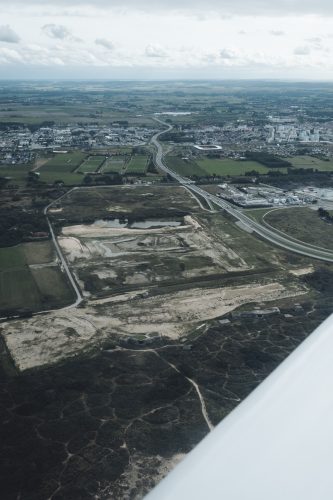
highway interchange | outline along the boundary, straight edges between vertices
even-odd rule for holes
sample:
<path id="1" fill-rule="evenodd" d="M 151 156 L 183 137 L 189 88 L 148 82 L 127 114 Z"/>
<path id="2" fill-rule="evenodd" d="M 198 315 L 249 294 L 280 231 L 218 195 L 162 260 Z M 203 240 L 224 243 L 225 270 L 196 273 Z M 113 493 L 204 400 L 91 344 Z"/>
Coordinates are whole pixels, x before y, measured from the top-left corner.
<path id="1" fill-rule="evenodd" d="M 290 251 L 309 257 L 329 262 L 333 262 L 333 252 L 322 248 L 298 241 L 279 231 L 266 227 L 250 218 L 242 211 L 219 197 L 208 192 L 196 185 L 189 179 L 178 174 L 165 165 L 163 157 L 163 148 L 159 140 L 160 136 L 171 130 L 174 127 L 156 118 L 154 120 L 168 128 L 155 134 L 151 140 L 156 149 L 154 160 L 157 167 L 169 175 L 183 186 L 195 194 L 199 195 L 206 201 L 209 207 L 216 205 L 230 214 L 238 220 L 246 230 L 253 232 L 271 243 Z"/>

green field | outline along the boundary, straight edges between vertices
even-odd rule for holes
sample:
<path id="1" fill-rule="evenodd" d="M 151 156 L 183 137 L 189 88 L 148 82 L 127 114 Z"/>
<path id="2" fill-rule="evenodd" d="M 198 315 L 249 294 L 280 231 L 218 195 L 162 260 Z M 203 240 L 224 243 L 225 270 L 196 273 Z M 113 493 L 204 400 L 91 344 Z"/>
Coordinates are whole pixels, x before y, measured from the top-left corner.
<path id="1" fill-rule="evenodd" d="M 103 166 L 102 171 L 103 169 L 103 173 L 109 173 L 107 172 L 114 173 L 123 173 L 125 166 L 125 159 L 115 158 L 111 158 L 107 159 Z"/>
<path id="2" fill-rule="evenodd" d="M 229 159 L 214 159 L 206 158 L 194 161 L 192 160 L 185 160 L 178 157 L 167 157 L 166 160 L 167 165 L 181 175 L 187 176 L 191 176 L 195 175 L 200 177 L 216 175 L 217 176 L 237 176 L 244 175 L 246 172 L 255 171 L 261 174 L 266 174 L 269 170 L 268 168 L 255 161 L 240 161 Z M 286 172 L 286 169 L 280 169 L 280 171 Z"/>
<path id="3" fill-rule="evenodd" d="M 25 254 L 23 248 L 23 244 L 15 247 L 3 248 L 0 249 L 0 271 L 1 273 L 10 269 L 23 268 L 26 264 L 26 259 Z"/>
<path id="4" fill-rule="evenodd" d="M 23 267 L 16 269 L 10 269 L 7 271 L 0 272 L 0 313 L 9 310 L 16 310 L 20 309 L 29 310 L 37 310 L 40 303 L 40 296 L 36 285 L 28 268 Z"/>
<path id="5" fill-rule="evenodd" d="M 126 174 L 145 174 L 147 170 L 148 164 L 148 159 L 146 155 L 137 155 L 133 157 L 132 158 L 129 163 L 126 170 Z"/>
<path id="6" fill-rule="evenodd" d="M 75 170 L 85 158 L 87 154 L 80 152 L 70 152 L 72 153 L 57 154 L 44 165 L 41 170 L 44 171 L 48 171 L 67 172 L 71 172 Z"/>
<path id="7" fill-rule="evenodd" d="M 45 182 L 50 183 L 60 180 L 67 184 L 79 184 L 82 182 L 83 178 L 82 174 L 73 172 L 78 168 L 85 158 L 87 154 L 80 152 L 73 152 L 69 153 L 56 155 L 41 167 L 38 171 L 40 174 L 40 180 Z"/>
<path id="8" fill-rule="evenodd" d="M 101 166 L 105 160 L 105 156 L 91 156 L 88 158 L 79 166 L 78 171 L 85 173 L 90 172 L 96 172 Z"/>
<path id="9" fill-rule="evenodd" d="M 333 160 L 324 161 L 310 156 L 295 156 L 297 157 L 287 158 L 287 159 L 294 167 L 307 169 L 311 168 L 316 169 L 320 171 L 333 171 Z"/>
<path id="10" fill-rule="evenodd" d="M 169 156 L 171 157 L 166 157 L 166 162 L 167 166 L 176 172 L 181 175 L 188 176 L 196 175 L 199 176 L 207 176 L 205 170 L 198 166 L 195 162 L 190 160 L 188 161 L 178 157 Z"/>
<path id="11" fill-rule="evenodd" d="M 54 182 L 61 181 L 65 183 L 63 184 L 70 185 L 78 185 L 82 183 L 84 178 L 84 174 L 80 173 L 62 172 L 52 171 L 50 172 L 41 172 L 40 180 L 49 184 L 53 184 Z"/>
<path id="12" fill-rule="evenodd" d="M 7 310 L 14 311 L 24 310 L 33 311 L 56 308 L 69 304 L 72 300 L 72 292 L 65 276 L 56 265 L 51 265 L 55 257 L 53 248 L 51 242 L 37 242 L 22 244 L 14 247 L 4 248 L 0 248 L 0 314 L 4 314 Z M 49 263 L 51 266 L 39 267 L 29 266 Z"/>
<path id="13" fill-rule="evenodd" d="M 0 165 L 0 177 L 10 177 L 9 185 L 17 185 L 21 187 L 26 185 L 28 173 L 31 169 L 31 165 Z"/>
<path id="14" fill-rule="evenodd" d="M 72 291 L 64 278 L 63 272 L 62 274 L 57 266 L 31 269 L 31 273 L 35 282 L 39 293 L 41 306 L 50 307 L 50 304 L 54 304 L 65 305 L 73 301 Z M 52 286 L 49 286 L 51 282 Z"/>
<path id="15" fill-rule="evenodd" d="M 268 168 L 255 161 L 240 161 L 229 159 L 211 159 L 207 158 L 202 160 L 198 160 L 197 163 L 206 173 L 207 175 L 211 175 L 215 174 L 218 176 L 237 175 L 244 175 L 246 172 L 255 171 L 261 174 L 266 174 L 269 170 Z"/>
<path id="16" fill-rule="evenodd" d="M 53 245 L 48 241 L 41 241 L 39 242 L 35 242 L 25 243 L 19 247 L 22 248 L 26 261 L 28 265 L 41 264 L 46 264 L 55 260 L 55 251 Z"/>

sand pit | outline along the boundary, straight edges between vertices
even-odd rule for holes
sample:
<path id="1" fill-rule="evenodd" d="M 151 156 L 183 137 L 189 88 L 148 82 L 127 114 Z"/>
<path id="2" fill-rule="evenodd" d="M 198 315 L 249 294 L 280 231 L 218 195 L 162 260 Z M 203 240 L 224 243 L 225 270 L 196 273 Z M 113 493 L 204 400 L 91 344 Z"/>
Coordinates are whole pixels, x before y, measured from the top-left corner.
<path id="1" fill-rule="evenodd" d="M 111 237 L 114 235 L 119 235 L 123 234 L 127 235 L 132 234 L 153 234 L 151 233 L 170 232 L 179 230 L 183 230 L 189 227 L 188 225 L 182 225 L 175 227 L 166 226 L 166 227 L 138 229 L 125 227 L 108 227 L 97 225 L 92 224 L 90 225 L 78 225 L 68 226 L 64 227 L 62 231 L 62 235 L 67 236 L 72 236 L 80 238 L 100 238 Z"/>

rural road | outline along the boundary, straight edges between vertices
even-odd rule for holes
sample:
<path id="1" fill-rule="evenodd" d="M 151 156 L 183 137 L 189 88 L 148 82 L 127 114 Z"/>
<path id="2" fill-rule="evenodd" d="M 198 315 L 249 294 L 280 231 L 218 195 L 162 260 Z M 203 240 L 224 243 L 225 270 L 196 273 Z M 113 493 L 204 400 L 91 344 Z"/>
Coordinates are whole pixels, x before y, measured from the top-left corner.
<path id="1" fill-rule="evenodd" d="M 83 297 L 79 288 L 70 270 L 66 260 L 59 245 L 49 218 L 47 214 L 48 210 L 56 203 L 64 197 L 68 195 L 70 191 L 69 191 L 57 199 L 53 201 L 47 206 L 44 209 L 44 214 L 46 218 L 54 246 L 55 246 L 56 252 L 61 262 L 62 267 L 66 273 L 70 283 L 76 295 L 76 299 L 74 303 L 62 309 L 68 309 L 77 307 L 83 300 Z"/>
<path id="2" fill-rule="evenodd" d="M 333 252 L 324 249 L 318 248 L 306 243 L 295 241 L 295 239 L 289 238 L 286 234 L 264 226 L 250 218 L 241 211 L 226 201 L 208 192 L 196 185 L 189 179 L 178 174 L 165 165 L 163 157 L 163 148 L 159 140 L 160 136 L 173 129 L 173 126 L 166 123 L 156 118 L 154 120 L 168 128 L 154 135 L 150 142 L 156 147 L 156 152 L 154 160 L 157 167 L 161 170 L 168 174 L 174 179 L 189 190 L 204 198 L 210 207 L 213 203 L 233 216 L 243 224 L 244 228 L 255 233 L 271 243 L 290 251 L 309 257 L 329 262 L 333 262 Z"/>

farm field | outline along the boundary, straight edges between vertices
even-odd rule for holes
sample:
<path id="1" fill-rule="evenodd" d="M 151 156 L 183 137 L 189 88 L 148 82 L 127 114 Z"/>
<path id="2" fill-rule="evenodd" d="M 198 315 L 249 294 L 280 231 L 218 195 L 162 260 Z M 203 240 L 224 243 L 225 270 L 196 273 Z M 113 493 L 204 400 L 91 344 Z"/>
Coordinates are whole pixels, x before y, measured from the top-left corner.
<path id="1" fill-rule="evenodd" d="M 269 170 L 268 168 L 255 161 L 240 161 L 229 159 L 213 159 L 207 158 L 195 161 L 191 160 L 184 160 L 178 157 L 173 157 L 171 156 L 166 158 L 167 165 L 181 175 L 188 176 L 211 176 L 215 174 L 217 176 L 237 176 L 244 175 L 246 172 L 255 171 L 261 174 L 266 174 Z M 284 168 L 279 170 L 285 172 Z"/>
<path id="2" fill-rule="evenodd" d="M 231 175 L 229 176 L 238 175 L 244 175 L 246 172 L 255 171 L 261 174 L 266 174 L 269 170 L 268 168 L 255 161 L 240 161 L 229 159 L 211 159 L 207 158 L 202 160 L 198 160 L 197 164 L 205 171 L 206 175 L 211 175 L 215 174 L 218 176 Z"/>
<path id="3" fill-rule="evenodd" d="M 13 185 L 17 185 L 21 187 L 26 185 L 28 173 L 31 169 L 31 165 L 0 165 L 0 177 L 9 177 L 10 179 L 8 184 Z"/>
<path id="4" fill-rule="evenodd" d="M 333 160 L 326 161 L 316 158 L 309 156 L 295 156 L 297 157 L 287 158 L 287 159 L 294 167 L 308 169 L 313 168 L 314 170 L 325 171 L 333 171 Z"/>
<path id="5" fill-rule="evenodd" d="M 73 172 L 78 168 L 85 158 L 87 154 L 80 152 L 71 152 L 73 153 L 60 154 L 55 156 L 38 169 L 41 181 L 52 183 L 58 180 L 62 180 L 65 184 L 77 184 L 81 183 L 83 179 L 82 174 Z"/>
<path id="6" fill-rule="evenodd" d="M 29 266 L 30 265 L 39 265 L 46 264 L 55 260 L 55 252 L 52 244 L 50 244 L 50 241 L 42 241 L 40 242 L 32 242 L 24 243 L 21 247 L 24 253 L 25 258 Z"/>
<path id="7" fill-rule="evenodd" d="M 178 157 L 170 156 L 165 158 L 167 166 L 176 172 L 181 175 L 188 176 L 196 175 L 199 176 L 205 176 L 206 174 L 205 170 L 197 165 L 198 164 L 191 160 L 187 161 Z"/>
<path id="8" fill-rule="evenodd" d="M 42 172 L 40 170 L 41 175 L 40 176 L 40 180 L 49 184 L 53 184 L 55 182 L 60 181 L 67 185 L 78 185 L 82 183 L 84 178 L 84 174 L 79 172 L 75 173 L 69 172 L 59 172 L 56 170 L 52 171 L 48 171 Z"/>
<path id="9" fill-rule="evenodd" d="M 59 172 L 63 172 L 74 171 L 75 168 L 79 166 L 79 165 L 85 158 L 87 154 L 80 152 L 70 152 L 72 153 L 61 154 L 57 154 L 42 167 L 42 171 L 52 171 L 56 170 Z"/>
<path id="10" fill-rule="evenodd" d="M 105 156 L 91 156 L 88 158 L 79 166 L 78 171 L 83 173 L 92 172 L 96 172 L 101 166 L 105 160 Z"/>
<path id="11" fill-rule="evenodd" d="M 4 314 L 7 311 L 37 311 L 45 309 L 61 307 L 70 303 L 72 299 L 72 292 L 68 284 L 65 276 L 60 270 L 55 261 L 55 255 L 51 244 L 48 240 L 47 242 L 37 242 L 22 244 L 14 247 L 4 248 L 0 248 L 0 314 Z"/>

